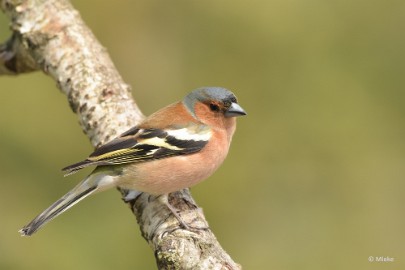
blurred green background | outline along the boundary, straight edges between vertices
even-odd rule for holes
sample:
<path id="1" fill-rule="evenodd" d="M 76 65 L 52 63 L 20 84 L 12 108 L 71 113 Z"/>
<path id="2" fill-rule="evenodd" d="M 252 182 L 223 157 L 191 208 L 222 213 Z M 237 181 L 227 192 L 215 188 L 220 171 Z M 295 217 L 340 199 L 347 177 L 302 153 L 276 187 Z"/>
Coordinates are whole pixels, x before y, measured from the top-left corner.
<path id="1" fill-rule="evenodd" d="M 272 0 L 234 1 L 229 0 L 181 1 L 144 0 L 132 1 L 75 1 L 74 5 L 108 51 L 125 80 L 133 87 L 134 97 L 145 114 L 149 114 L 162 107 L 181 98 L 192 89 L 208 85 L 224 86 L 233 90 L 249 115 L 240 119 L 229 157 L 219 171 L 207 181 L 192 189 L 194 197 L 203 208 L 211 227 L 225 249 L 246 269 L 405 269 L 405 219 L 404 215 L 405 169 L 405 0 L 371 1 Z M 64 96 L 56 87 L 56 83 L 42 73 L 0 78 L 0 152 L 1 174 L 0 205 L 0 269 L 155 269 L 154 256 L 141 236 L 133 216 L 121 201 L 119 193 L 113 190 L 87 199 L 54 221 L 32 238 L 21 238 L 17 232 L 19 228 L 75 185 L 88 171 L 64 179 L 60 168 L 82 159 L 92 150 Z M 0 13 L 0 38 L 4 41 L 9 37 L 8 20 Z M 368 256 L 386 256 L 394 258 L 394 262 L 368 262 Z"/>

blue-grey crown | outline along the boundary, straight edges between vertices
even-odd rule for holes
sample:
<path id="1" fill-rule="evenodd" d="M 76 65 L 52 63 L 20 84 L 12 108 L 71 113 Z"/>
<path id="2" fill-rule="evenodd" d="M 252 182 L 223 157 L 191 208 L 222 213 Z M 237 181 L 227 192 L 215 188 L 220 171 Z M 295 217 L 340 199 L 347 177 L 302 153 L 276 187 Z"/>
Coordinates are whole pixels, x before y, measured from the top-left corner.
<path id="1" fill-rule="evenodd" d="M 195 104 L 197 101 L 201 102 L 205 102 L 213 100 L 219 101 L 225 103 L 237 103 L 237 100 L 234 94 L 229 90 L 225 88 L 219 87 L 201 87 L 203 88 L 198 88 L 194 90 L 190 93 L 184 98 L 183 102 L 189 111 L 195 116 L 194 109 Z"/>

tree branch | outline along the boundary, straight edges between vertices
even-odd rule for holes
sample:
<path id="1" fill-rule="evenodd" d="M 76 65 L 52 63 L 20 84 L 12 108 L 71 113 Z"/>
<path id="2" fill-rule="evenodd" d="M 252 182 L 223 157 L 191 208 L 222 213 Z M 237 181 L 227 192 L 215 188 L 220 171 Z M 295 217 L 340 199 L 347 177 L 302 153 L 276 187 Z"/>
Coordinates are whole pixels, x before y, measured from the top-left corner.
<path id="1" fill-rule="evenodd" d="M 2 10 L 10 18 L 13 35 L 9 40 L 0 46 L 0 75 L 14 75 L 32 71 L 41 70 L 53 78 L 62 92 L 66 94 L 71 108 L 78 116 L 81 127 L 95 147 L 108 141 L 141 121 L 143 116 L 132 97 L 130 87 L 124 83 L 107 53 L 82 20 L 79 14 L 67 0 L 0 0 Z M 183 219 L 192 227 L 204 229 L 190 231 L 182 229 L 165 205 L 158 198 L 144 193 L 135 200 L 127 202 L 138 221 L 143 236 L 153 249 L 159 269 L 240 269 L 239 265 L 234 262 L 222 248 L 209 228 L 201 209 L 197 207 L 188 190 L 184 190 L 169 195 L 169 202 L 178 209 Z M 121 189 L 121 193 L 125 196 L 129 192 Z"/>

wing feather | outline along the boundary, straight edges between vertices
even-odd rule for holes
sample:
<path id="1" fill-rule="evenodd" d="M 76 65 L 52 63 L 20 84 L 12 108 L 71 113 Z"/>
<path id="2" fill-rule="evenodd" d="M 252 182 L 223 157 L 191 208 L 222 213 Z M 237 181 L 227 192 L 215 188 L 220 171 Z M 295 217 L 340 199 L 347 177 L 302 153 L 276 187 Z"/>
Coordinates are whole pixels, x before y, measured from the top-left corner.
<path id="1" fill-rule="evenodd" d="M 190 127 L 175 128 L 163 130 L 161 129 L 147 129 L 133 128 L 124 133 L 119 137 L 99 147 L 85 160 L 61 169 L 68 175 L 72 174 L 85 167 L 94 165 L 98 166 L 109 165 L 116 165 L 130 163 L 135 163 L 164 158 L 179 155 L 185 155 L 195 153 L 201 150 L 208 142 L 211 136 L 211 131 L 207 126 L 203 125 L 198 126 L 197 129 L 194 125 Z"/>

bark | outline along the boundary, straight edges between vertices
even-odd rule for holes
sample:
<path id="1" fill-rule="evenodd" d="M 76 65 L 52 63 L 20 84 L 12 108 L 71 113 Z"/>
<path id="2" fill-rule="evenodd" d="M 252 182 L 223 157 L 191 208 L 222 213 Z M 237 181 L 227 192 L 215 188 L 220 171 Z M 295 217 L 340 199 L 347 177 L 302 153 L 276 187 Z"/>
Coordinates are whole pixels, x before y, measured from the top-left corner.
<path id="1" fill-rule="evenodd" d="M 78 116 L 80 125 L 94 147 L 106 142 L 140 122 L 144 117 L 133 99 L 130 86 L 124 83 L 107 53 L 84 23 L 79 14 L 67 0 L 0 0 L 2 10 L 10 18 L 12 35 L 8 41 L 0 45 L 0 75 L 14 75 L 41 70 L 54 79 L 62 92 L 66 95 L 71 108 Z M 179 210 L 179 214 L 193 230 L 186 230 L 180 227 L 176 219 L 158 197 L 143 194 L 134 200 L 127 202 L 138 221 L 142 235 L 153 249 L 159 269 L 241 269 L 222 248 L 209 228 L 201 209 L 197 207 L 188 190 L 183 190 L 169 195 L 169 202 Z M 125 197 L 127 190 L 120 190 Z"/>

